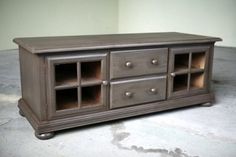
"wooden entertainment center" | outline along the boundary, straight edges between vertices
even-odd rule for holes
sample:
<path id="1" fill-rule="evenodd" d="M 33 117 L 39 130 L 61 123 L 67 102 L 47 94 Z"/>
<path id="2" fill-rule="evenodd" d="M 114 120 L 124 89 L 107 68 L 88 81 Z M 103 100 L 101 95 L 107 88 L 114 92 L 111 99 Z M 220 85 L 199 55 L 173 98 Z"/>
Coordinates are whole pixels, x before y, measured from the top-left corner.
<path id="1" fill-rule="evenodd" d="M 86 125 L 150 113 L 187 106 L 200 104 L 211 103 L 214 101 L 214 96 L 210 89 L 210 84 L 212 73 L 212 66 L 214 47 L 214 43 L 222 40 L 219 38 L 172 32 L 165 33 L 118 34 L 106 35 L 96 35 L 52 37 L 15 38 L 13 41 L 19 45 L 19 51 L 21 80 L 22 96 L 18 104 L 20 115 L 25 116 L 35 130 L 35 135 L 40 139 L 48 139 L 53 137 L 55 131 Z"/>

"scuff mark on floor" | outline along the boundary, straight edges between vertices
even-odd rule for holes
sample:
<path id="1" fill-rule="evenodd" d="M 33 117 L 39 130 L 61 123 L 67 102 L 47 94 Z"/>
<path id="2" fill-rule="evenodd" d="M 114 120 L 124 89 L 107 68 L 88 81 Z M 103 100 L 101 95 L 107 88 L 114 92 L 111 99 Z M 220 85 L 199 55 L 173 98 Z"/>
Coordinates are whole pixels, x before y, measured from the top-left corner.
<path id="1" fill-rule="evenodd" d="M 213 59 L 216 61 L 227 62 L 233 62 L 234 64 L 235 60 L 233 57 L 229 59 L 230 58 L 225 59 L 227 58 L 220 58 L 218 57 Z"/>
<path id="2" fill-rule="evenodd" d="M 0 126 L 2 126 L 10 122 L 12 119 L 0 119 Z"/>
<path id="3" fill-rule="evenodd" d="M 125 131 L 125 125 L 122 123 L 116 123 L 111 126 L 111 130 L 113 138 L 111 141 L 112 144 L 116 146 L 120 149 L 126 150 L 135 151 L 139 153 L 158 153 L 163 157 L 198 157 L 196 156 L 191 156 L 189 155 L 179 148 L 175 148 L 174 150 L 170 150 L 159 148 L 144 148 L 143 146 L 139 146 L 133 145 L 131 147 L 123 146 L 121 142 L 130 136 L 130 133 Z"/>
<path id="4" fill-rule="evenodd" d="M 212 80 L 212 83 L 220 85 L 225 85 L 236 86 L 236 81 L 234 80 Z"/>
<path id="5" fill-rule="evenodd" d="M 113 138 L 111 142 L 119 148 L 122 149 L 127 150 L 130 149 L 121 145 L 123 144 L 119 143 L 122 141 L 130 135 L 130 133 L 122 131 L 121 133 L 120 131 L 125 129 L 125 127 L 123 123 L 118 123 L 113 125 L 112 124 L 111 129 Z"/>
<path id="6" fill-rule="evenodd" d="M 146 149 L 141 146 L 137 147 L 139 146 L 132 145 L 131 148 L 131 150 L 134 150 L 141 153 L 158 153 L 162 154 L 163 157 L 165 156 L 166 157 L 192 157 L 192 156 L 190 156 L 182 151 L 180 148 L 175 148 L 175 150 L 171 150 L 156 148 L 150 148 Z M 197 157 L 198 156 L 194 156 L 193 157 Z"/>

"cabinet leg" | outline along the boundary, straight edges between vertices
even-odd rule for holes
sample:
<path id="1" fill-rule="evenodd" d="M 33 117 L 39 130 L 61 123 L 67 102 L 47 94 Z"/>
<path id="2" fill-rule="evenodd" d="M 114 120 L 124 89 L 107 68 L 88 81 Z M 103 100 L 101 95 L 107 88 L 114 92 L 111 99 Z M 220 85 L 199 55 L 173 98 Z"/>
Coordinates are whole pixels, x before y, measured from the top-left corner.
<path id="1" fill-rule="evenodd" d="M 26 117 L 25 116 L 21 109 L 19 109 L 19 113 L 22 117 Z"/>
<path id="2" fill-rule="evenodd" d="M 44 133 L 39 133 L 35 132 L 35 136 L 39 139 L 42 140 L 46 140 L 51 138 L 54 137 L 55 133 L 54 132 Z"/>
<path id="3" fill-rule="evenodd" d="M 209 103 L 204 103 L 200 105 L 204 107 L 209 107 L 213 106 L 213 102 L 207 102 Z"/>

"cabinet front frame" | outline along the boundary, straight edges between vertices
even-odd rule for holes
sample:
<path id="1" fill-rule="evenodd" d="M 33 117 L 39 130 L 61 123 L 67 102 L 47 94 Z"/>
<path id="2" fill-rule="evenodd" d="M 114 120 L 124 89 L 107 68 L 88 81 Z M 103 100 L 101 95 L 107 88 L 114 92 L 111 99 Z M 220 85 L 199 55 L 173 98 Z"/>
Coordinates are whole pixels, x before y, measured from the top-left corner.
<path id="1" fill-rule="evenodd" d="M 79 114 L 85 114 L 92 113 L 94 112 L 107 110 L 108 106 L 107 101 L 108 89 L 107 85 L 103 85 L 102 81 L 108 81 L 107 66 L 107 64 L 108 52 L 104 51 L 105 52 L 86 52 L 82 54 L 78 54 L 74 53 L 62 55 L 58 54 L 59 55 L 52 55 L 46 56 L 47 75 L 47 93 L 47 97 L 48 119 L 54 119 L 66 117 L 70 117 L 75 116 Z M 79 107 L 62 110 L 57 110 L 56 107 L 56 91 L 55 86 L 56 88 L 55 77 L 55 65 L 57 64 L 61 64 L 76 63 L 77 67 L 77 80 L 78 84 L 74 87 L 68 88 L 66 89 L 70 89 L 77 88 L 77 95 L 78 107 L 81 100 L 81 88 L 83 87 L 87 87 L 90 85 L 83 86 L 81 83 L 81 75 L 80 77 L 81 72 L 79 71 L 81 63 L 82 62 L 91 62 L 94 61 L 101 61 L 101 83 L 96 85 L 101 85 L 101 105 L 94 106 L 83 108 L 79 108 Z"/>

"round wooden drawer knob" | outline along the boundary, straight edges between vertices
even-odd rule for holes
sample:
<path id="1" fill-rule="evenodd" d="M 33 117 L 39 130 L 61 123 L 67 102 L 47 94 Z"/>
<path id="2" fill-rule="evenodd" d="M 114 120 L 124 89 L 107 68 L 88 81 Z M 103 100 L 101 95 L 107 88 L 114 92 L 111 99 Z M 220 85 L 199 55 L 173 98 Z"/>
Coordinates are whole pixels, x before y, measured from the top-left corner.
<path id="1" fill-rule="evenodd" d="M 177 75 L 174 73 L 169 74 L 173 77 L 175 77 Z"/>
<path id="2" fill-rule="evenodd" d="M 134 95 L 133 94 L 132 92 L 125 92 L 125 96 L 130 98 Z"/>
<path id="3" fill-rule="evenodd" d="M 157 89 L 155 88 L 151 88 L 150 91 L 152 94 L 156 94 L 157 93 Z"/>
<path id="4" fill-rule="evenodd" d="M 125 65 L 127 68 L 131 68 L 133 66 L 132 62 L 128 61 L 125 63 Z"/>
<path id="5" fill-rule="evenodd" d="M 158 60 L 156 59 L 152 59 L 151 63 L 154 65 L 157 65 L 158 64 Z"/>
<path id="6" fill-rule="evenodd" d="M 103 85 L 108 85 L 108 81 L 105 80 L 103 81 L 102 82 Z"/>

